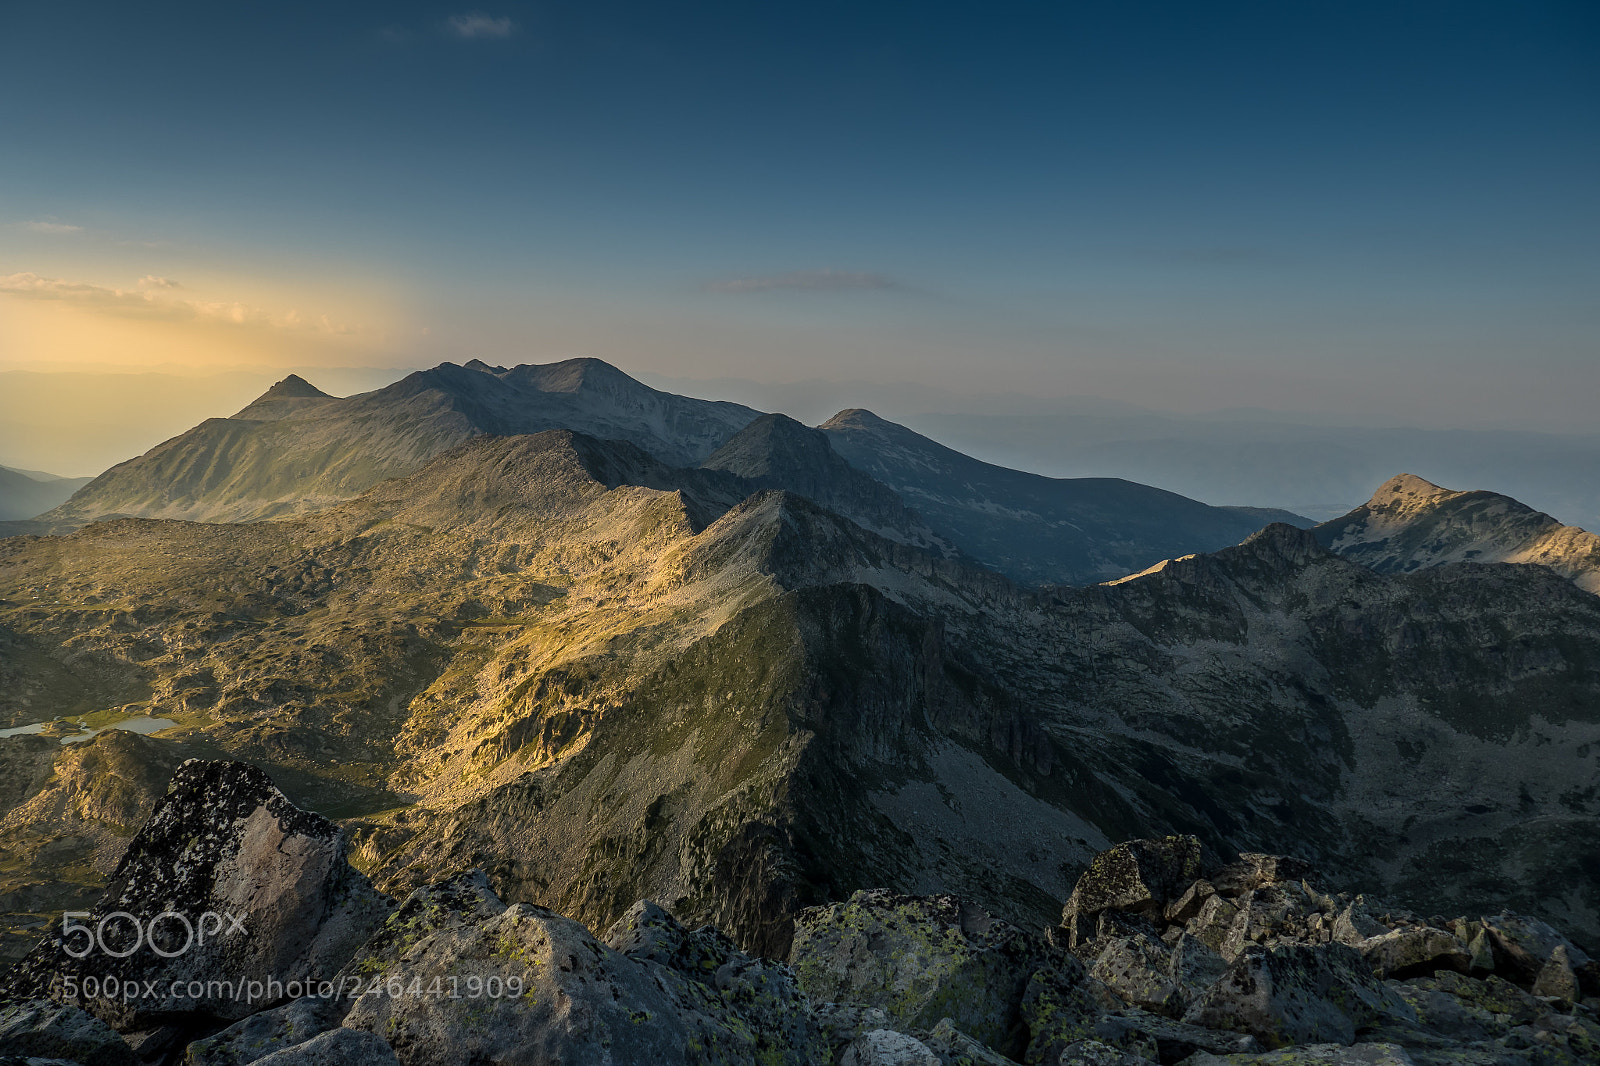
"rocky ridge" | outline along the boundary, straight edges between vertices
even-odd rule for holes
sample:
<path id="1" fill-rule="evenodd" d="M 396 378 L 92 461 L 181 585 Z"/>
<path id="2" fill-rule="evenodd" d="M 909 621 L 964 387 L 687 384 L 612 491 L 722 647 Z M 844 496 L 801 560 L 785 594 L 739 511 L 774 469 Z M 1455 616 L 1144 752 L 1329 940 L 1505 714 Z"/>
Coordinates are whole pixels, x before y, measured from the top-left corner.
<path id="1" fill-rule="evenodd" d="M 549 909 L 501 900 L 478 870 L 415 889 L 400 905 L 377 898 L 341 859 L 341 836 L 315 815 L 295 809 L 253 768 L 235 763 L 187 763 L 124 858 L 121 879 L 87 917 L 90 928 L 195 911 L 239 916 L 241 929 L 199 950 L 181 950 L 172 920 L 131 950 L 113 934 L 110 952 L 77 952 L 82 925 L 47 934 L 24 964 L 0 979 L 0 1056 L 47 1056 L 60 1063 L 306 1066 L 310 1064 L 555 1064 L 624 1062 L 988 1066 L 1010 1063 L 1116 1066 L 1325 1063 L 1329 1066 L 1566 1066 L 1600 1061 L 1600 966 L 1548 924 L 1509 913 L 1447 921 L 1388 910 L 1363 897 L 1323 892 L 1319 875 L 1301 860 L 1252 852 L 1222 864 L 1192 836 L 1129 840 L 1096 856 L 1076 883 L 1058 925 L 1037 934 L 995 918 L 975 903 L 952 896 L 910 897 L 874 890 L 801 912 L 786 962 L 746 954 L 711 926 L 690 930 L 650 901 L 636 902 L 602 937 Z"/>

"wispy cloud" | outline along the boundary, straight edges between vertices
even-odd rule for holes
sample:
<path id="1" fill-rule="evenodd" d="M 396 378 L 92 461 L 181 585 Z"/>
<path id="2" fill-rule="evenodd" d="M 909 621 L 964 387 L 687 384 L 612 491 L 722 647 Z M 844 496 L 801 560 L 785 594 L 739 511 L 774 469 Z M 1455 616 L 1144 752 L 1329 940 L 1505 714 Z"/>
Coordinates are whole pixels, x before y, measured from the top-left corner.
<path id="1" fill-rule="evenodd" d="M 448 20 L 447 24 L 451 32 L 463 39 L 502 39 L 510 37 L 517 27 L 510 17 L 493 17 L 480 13 L 452 15 Z"/>
<path id="2" fill-rule="evenodd" d="M 84 227 L 47 221 L 29 221 L 20 224 L 22 228 L 37 233 L 55 235 L 68 235 L 82 233 Z"/>
<path id="3" fill-rule="evenodd" d="M 354 334 L 360 330 L 331 321 L 326 314 L 306 322 L 295 309 L 281 315 L 239 301 L 207 300 L 175 295 L 173 291 L 183 287 L 177 282 L 164 277 L 149 275 L 142 277 L 135 289 L 121 289 L 24 272 L 0 276 L 0 295 L 40 300 L 68 301 L 80 306 L 108 313 L 137 318 L 227 324 L 285 329 L 303 329 L 332 334 Z"/>
<path id="4" fill-rule="evenodd" d="M 845 271 L 824 269 L 730 278 L 712 282 L 707 287 L 708 291 L 722 293 L 738 293 L 780 290 L 823 291 L 868 290 L 895 290 L 903 287 L 895 280 L 882 273 Z"/>

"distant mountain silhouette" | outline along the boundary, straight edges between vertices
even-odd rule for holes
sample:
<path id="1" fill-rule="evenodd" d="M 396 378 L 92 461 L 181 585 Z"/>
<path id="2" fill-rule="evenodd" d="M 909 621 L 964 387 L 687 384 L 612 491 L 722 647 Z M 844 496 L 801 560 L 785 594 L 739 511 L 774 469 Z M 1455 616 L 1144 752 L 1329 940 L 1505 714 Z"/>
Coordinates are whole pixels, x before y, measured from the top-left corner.
<path id="1" fill-rule="evenodd" d="M 701 400 L 656 391 L 598 359 L 571 359 L 560 363 L 503 368 L 474 360 L 463 366 L 449 363 L 414 373 L 382 389 L 342 399 L 329 397 L 292 374 L 231 418 L 214 418 L 103 474 L 44 520 L 64 530 L 110 514 L 211 521 L 248 521 L 316 510 L 356 495 L 385 478 L 406 475 L 430 459 L 475 436 L 522 434 L 560 428 L 630 442 L 671 465 L 696 465 L 759 413 L 736 404 Z"/>
<path id="2" fill-rule="evenodd" d="M 855 467 L 890 486 L 935 528 L 975 558 L 1026 583 L 1087 584 L 1135 573 L 1163 558 L 1216 549 L 1238 543 L 1276 517 L 1299 518 L 1284 512 L 1252 513 L 1252 509 L 1216 508 L 1168 491 L 1113 478 L 1058 479 L 996 466 L 967 456 L 862 409 L 842 411 L 821 426 L 837 450 Z"/>
<path id="3" fill-rule="evenodd" d="M 36 471 L 26 471 L 0 466 L 0 521 L 12 521 L 29 519 L 48 511 L 64 502 L 75 492 L 90 482 L 91 478 L 67 478 Z"/>

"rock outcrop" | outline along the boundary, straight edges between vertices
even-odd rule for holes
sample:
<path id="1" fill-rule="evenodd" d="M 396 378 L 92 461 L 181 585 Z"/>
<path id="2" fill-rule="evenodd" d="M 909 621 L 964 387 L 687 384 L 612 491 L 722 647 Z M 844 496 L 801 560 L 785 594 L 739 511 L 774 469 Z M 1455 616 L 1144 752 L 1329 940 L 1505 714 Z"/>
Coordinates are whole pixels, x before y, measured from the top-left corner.
<path id="1" fill-rule="evenodd" d="M 1063 910 L 1076 927 L 1036 936 L 954 896 L 903 896 L 876 889 L 798 915 L 789 964 L 746 954 L 713 927 L 687 929 L 657 904 L 640 900 L 602 938 L 550 909 L 499 899 L 482 871 L 470 870 L 417 890 L 391 914 L 344 864 L 336 829 L 285 801 L 257 771 L 232 763 L 189 763 L 131 848 L 106 906 L 144 917 L 170 905 L 254 905 L 269 919 L 226 948 L 138 969 L 93 968 L 61 951 L 73 935 L 48 937 L 7 984 L 0 1010 L 0 1057 L 25 1053 L 88 1066 L 183 1062 L 188 1066 L 563 1066 L 631 1063 L 814 1066 L 1254 1066 L 1576 1066 L 1600 1061 L 1600 1032 L 1589 957 L 1548 924 L 1512 914 L 1431 922 L 1313 886 L 1310 866 L 1292 858 L 1252 853 L 1218 864 L 1193 837 L 1127 841 L 1095 857 Z M 194 1000 L 178 1018 L 169 999 L 80 994 L 90 976 L 139 989 L 157 972 L 163 980 L 299 978 L 288 1000 Z M 1230 906 L 1223 956 L 1192 931 Z"/>
<path id="2" fill-rule="evenodd" d="M 0 994 L 10 998 L 46 997 L 82 1007 L 123 1031 L 195 1019 L 239 1019 L 294 994 L 286 989 L 331 979 L 387 915 L 390 903 L 346 862 L 343 832 L 324 818 L 296 807 L 256 768 L 240 763 L 191 761 L 177 771 L 164 798 L 130 844 L 99 903 L 88 914 L 71 914 L 5 977 Z"/>

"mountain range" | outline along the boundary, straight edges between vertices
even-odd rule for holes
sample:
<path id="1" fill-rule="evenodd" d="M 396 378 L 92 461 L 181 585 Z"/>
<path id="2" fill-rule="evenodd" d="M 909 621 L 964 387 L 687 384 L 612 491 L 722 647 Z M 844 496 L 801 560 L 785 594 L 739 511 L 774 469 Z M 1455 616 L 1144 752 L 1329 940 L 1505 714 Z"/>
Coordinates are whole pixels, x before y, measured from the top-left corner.
<path id="1" fill-rule="evenodd" d="M 103 474 L 66 503 L 40 518 L 35 530 L 63 532 L 111 515 L 213 521 L 253 521 L 317 510 L 357 495 L 386 478 L 405 475 L 469 438 L 566 428 L 602 439 L 626 440 L 671 466 L 709 465 L 808 496 L 893 539 L 965 554 L 1024 583 L 1078 583 L 1120 577 L 1169 556 L 1231 545 L 1273 519 L 1310 523 L 1286 512 L 1208 506 L 1180 495 L 1116 479 L 1052 479 L 982 463 L 863 411 L 844 411 L 815 431 L 777 414 L 768 416 L 739 405 L 659 393 L 598 359 L 577 359 L 554 364 L 496 368 L 477 361 L 418 372 L 374 392 L 337 400 L 293 374 L 228 419 L 212 419 Z"/>
<path id="2" fill-rule="evenodd" d="M 348 424 L 368 443 L 454 425 L 462 438 L 409 472 L 312 511 L 243 524 L 143 518 L 96 521 L 70 534 L 0 540 L 0 714 L 11 727 L 70 712 L 88 729 L 155 718 L 174 724 L 153 737 L 113 730 L 64 746 L 49 734 L 7 737 L 0 895 L 17 931 L 97 892 L 117 851 L 159 797 L 164 768 L 191 757 L 243 759 L 266 768 L 290 796 L 346 823 L 359 866 L 389 892 L 412 888 L 464 864 L 486 867 L 498 893 L 606 926 L 639 898 L 657 899 L 686 922 L 712 921 L 748 948 L 784 957 L 797 909 L 867 887 L 963 893 L 1015 922 L 1053 921 L 1091 855 L 1126 837 L 1190 832 L 1212 850 L 1296 854 L 1346 882 L 1432 912 L 1509 905 L 1552 918 L 1592 948 L 1599 940 L 1600 599 L 1549 566 L 1459 558 L 1374 524 L 1399 497 L 1411 527 L 1451 522 L 1453 496 L 1392 482 L 1361 512 L 1313 531 L 1278 522 L 1210 552 L 1188 543 L 1114 584 L 1020 582 L 999 571 L 988 534 L 1087 514 L 1064 558 L 1106 574 L 1125 543 L 1170 534 L 1159 520 L 1119 533 L 1114 508 L 1168 507 L 1210 522 L 1218 510 L 1123 483 L 1062 487 L 950 457 L 917 435 L 851 410 L 814 431 L 787 419 L 661 402 L 643 429 L 616 411 L 639 411 L 624 381 L 587 424 L 607 419 L 610 440 L 569 427 L 502 436 L 476 429 L 515 380 L 572 384 L 537 404 L 584 406 L 593 365 L 556 364 L 569 376 L 468 366 L 430 371 L 397 404 L 407 415 L 355 420 L 350 407 L 292 380 L 227 423 L 164 453 L 199 455 L 199 443 L 257 426 L 299 427 L 233 453 L 273 470 L 269 452 Z M 1512 541 L 1531 519 L 1509 508 L 1479 512 L 1474 542 Z M 160 465 L 149 456 L 72 501 L 82 509 Z M 1017 534 L 1012 568 L 1058 549 Z M 678 448 L 672 460 L 616 435 L 620 427 Z M 1392 544 L 1369 566 L 1360 529 Z M 220 463 L 210 485 L 239 486 Z M 359 458 L 337 452 L 349 478 Z"/>

